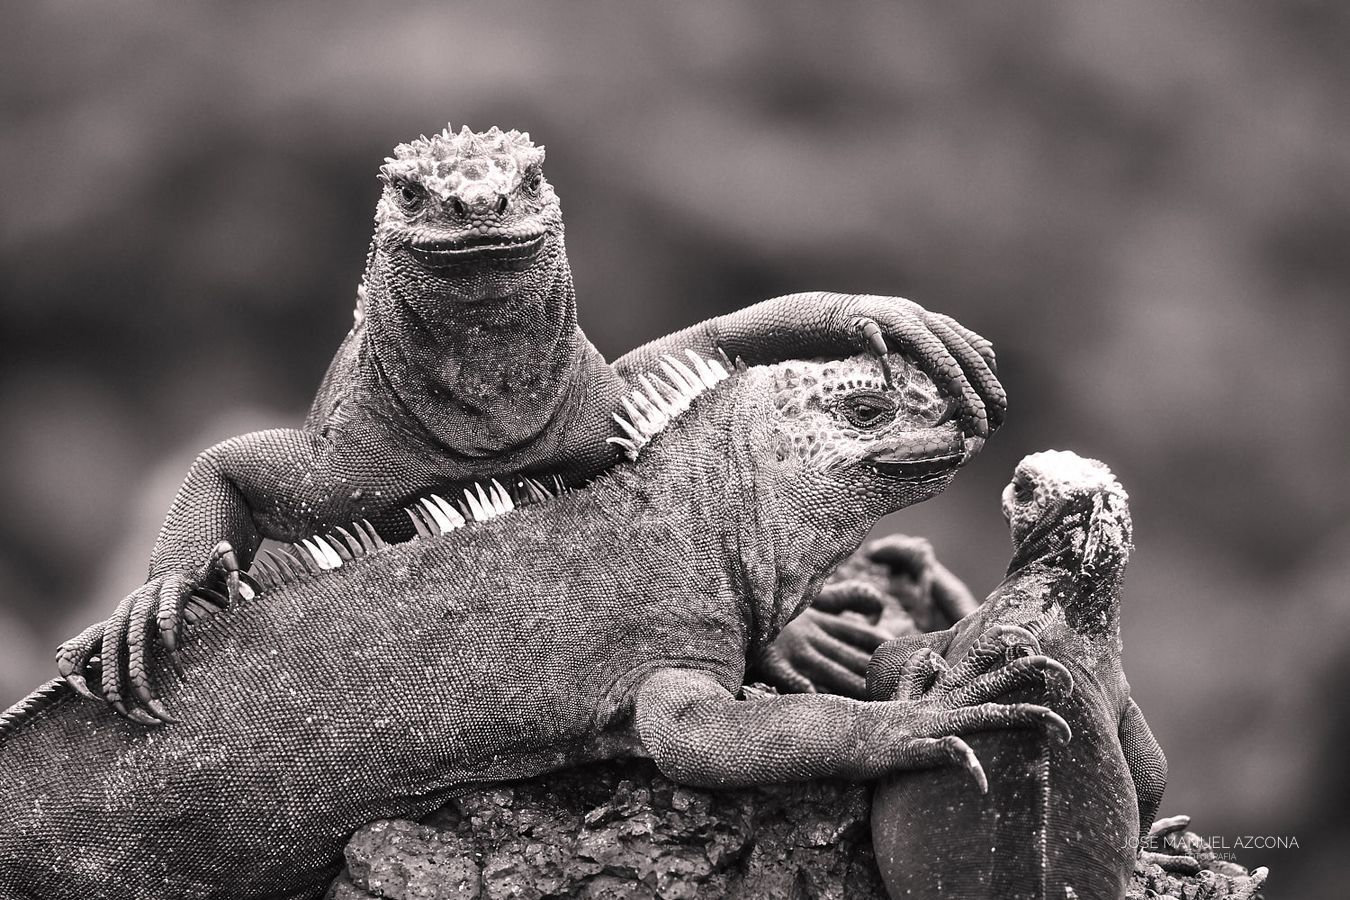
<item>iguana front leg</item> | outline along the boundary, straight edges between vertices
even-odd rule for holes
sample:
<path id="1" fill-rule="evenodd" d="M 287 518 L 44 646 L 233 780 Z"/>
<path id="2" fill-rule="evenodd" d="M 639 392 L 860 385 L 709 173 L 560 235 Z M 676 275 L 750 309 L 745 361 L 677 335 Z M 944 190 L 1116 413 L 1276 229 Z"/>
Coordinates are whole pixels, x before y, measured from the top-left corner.
<path id="1" fill-rule="evenodd" d="M 301 535 L 318 529 L 324 497 L 337 493 L 333 485 L 321 485 L 318 438 L 299 430 L 279 429 L 244 435 L 215 445 L 198 456 L 180 488 L 155 544 L 147 582 L 123 600 L 108 621 L 94 625 L 61 646 L 56 656 L 61 675 L 85 696 L 95 696 L 85 682 L 86 668 L 92 656 L 101 655 L 100 694 L 121 714 L 145 724 L 169 717 L 152 695 L 149 658 L 156 636 L 170 652 L 175 648 L 185 603 L 195 589 L 221 586 L 232 592 L 238 589 L 237 571 L 248 566 L 263 536 L 287 537 L 280 532 L 299 528 Z M 150 715 L 130 704 L 137 700 Z"/>
<path id="2" fill-rule="evenodd" d="M 967 436 L 982 439 L 1002 424 L 1007 398 L 994 372 L 995 359 L 991 343 L 943 314 L 933 313 L 910 301 L 896 297 L 810 292 L 777 297 L 706 321 L 641 346 L 615 361 L 615 368 L 629 380 L 637 373 L 657 369 L 662 355 L 679 353 L 687 348 L 708 356 L 720 350 L 753 366 L 793 359 L 849 356 L 876 339 L 867 323 L 878 325 L 883 344 L 912 357 L 947 395 L 958 398 L 958 415 Z"/>
<path id="3" fill-rule="evenodd" d="M 1071 734 L 1065 721 L 1048 707 L 1030 703 L 999 704 L 992 699 L 1013 688 L 1043 686 L 1051 695 L 1062 696 L 1072 679 L 1060 665 L 1042 656 L 1024 657 L 1006 665 L 996 654 L 975 655 L 970 664 L 928 676 L 915 673 L 898 699 L 870 703 L 835 695 L 790 695 L 740 702 L 709 672 L 674 668 L 662 669 L 647 677 L 636 696 L 635 719 L 640 741 L 664 774 L 676 781 L 698 786 L 723 787 L 827 777 L 871 779 L 892 771 L 950 765 L 964 766 L 984 791 L 987 785 L 982 766 L 961 735 L 1005 727 L 1038 727 L 1066 742 Z"/>

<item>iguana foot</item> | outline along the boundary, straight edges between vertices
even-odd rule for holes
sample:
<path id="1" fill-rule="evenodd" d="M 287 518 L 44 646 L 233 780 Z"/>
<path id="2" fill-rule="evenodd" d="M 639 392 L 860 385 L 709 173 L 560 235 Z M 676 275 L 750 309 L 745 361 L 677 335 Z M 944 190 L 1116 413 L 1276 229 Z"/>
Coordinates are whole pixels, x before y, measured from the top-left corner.
<path id="1" fill-rule="evenodd" d="M 1140 848 L 1140 858 L 1145 863 L 1156 864 L 1166 872 L 1188 876 L 1197 874 L 1203 868 L 1194 855 L 1184 853 L 1159 851 Z M 1191 822 L 1191 817 L 1185 814 L 1157 820 L 1153 823 L 1143 842 L 1145 846 L 1164 846 L 1169 836 L 1175 834 L 1184 834 Z"/>
<path id="2" fill-rule="evenodd" d="M 110 620 L 88 627 L 77 636 L 61 645 L 56 656 L 61 676 L 85 697 L 104 700 L 126 718 L 144 725 L 175 721 L 172 716 L 153 694 L 151 660 L 151 633 L 157 633 L 172 661 L 184 620 L 192 621 L 251 594 L 251 589 L 240 579 L 241 569 L 236 552 L 228 542 L 219 543 L 197 577 L 172 572 L 156 576 L 120 602 Z M 98 693 L 89 686 L 96 668 Z M 226 593 L 213 590 L 209 584 L 220 584 Z"/>
<path id="3" fill-rule="evenodd" d="M 1048 707 L 1028 702 L 1000 703 L 994 699 L 1017 689 L 1043 692 L 1051 702 L 1059 702 L 1072 691 L 1072 677 L 1064 666 L 1042 654 L 1036 637 L 1024 628 L 1003 625 L 991 627 L 960 663 L 953 668 L 932 648 L 922 648 L 912 654 L 901 667 L 899 683 L 892 700 L 916 704 L 916 721 L 908 723 L 911 737 L 901 742 L 896 768 L 916 768 L 947 764 L 962 765 L 985 792 L 988 782 L 976 755 L 959 735 L 1010 727 L 1040 727 L 1062 743 L 1071 740 L 1072 732 L 1065 719 Z"/>
<path id="4" fill-rule="evenodd" d="M 915 358 L 944 393 L 957 399 L 962 430 L 967 435 L 969 456 L 977 452 L 984 439 L 1003 422 L 1006 411 L 1006 396 L 994 372 L 996 365 L 992 344 L 947 316 L 927 310 L 917 304 L 897 298 L 859 296 L 851 298 L 852 327 L 874 354 L 889 350 L 885 337 L 889 335 L 901 351 Z"/>
<path id="5" fill-rule="evenodd" d="M 884 602 L 878 590 L 875 597 L 868 594 L 866 585 L 858 585 L 859 590 L 851 593 L 823 591 L 817 602 L 824 601 L 826 608 L 809 608 L 786 626 L 772 644 L 763 651 L 755 663 L 755 674 L 782 691 L 792 693 L 834 693 L 859 699 L 866 698 L 865 675 L 873 650 L 895 636 L 862 620 L 841 617 L 838 613 L 847 608 L 869 607 Z"/>

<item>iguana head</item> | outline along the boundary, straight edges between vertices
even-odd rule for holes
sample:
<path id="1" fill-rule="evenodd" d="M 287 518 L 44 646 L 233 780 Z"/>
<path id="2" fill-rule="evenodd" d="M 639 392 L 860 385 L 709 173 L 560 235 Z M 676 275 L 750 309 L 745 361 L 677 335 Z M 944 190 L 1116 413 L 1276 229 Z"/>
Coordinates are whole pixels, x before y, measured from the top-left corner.
<path id="1" fill-rule="evenodd" d="M 472 132 L 465 126 L 457 134 L 448 127 L 440 133 L 399 145 L 379 170 L 384 189 L 377 207 L 373 259 L 397 270 L 399 285 L 420 287 L 420 293 L 472 300 L 516 295 L 533 278 L 548 277 L 537 270 L 540 258 L 561 253 L 562 218 L 557 195 L 543 174 L 544 148 L 533 144 L 527 133 L 492 128 L 485 132 Z"/>
<path id="2" fill-rule="evenodd" d="M 1050 450 L 1028 455 L 1018 464 L 1012 480 L 1002 493 L 1002 510 L 1010 529 L 1014 550 L 1008 572 L 1013 573 L 1035 563 L 1071 576 L 1052 597 L 1062 605 L 1072 624 L 1082 630 L 1107 630 L 1116 619 L 1119 587 L 1132 546 L 1132 525 L 1126 492 L 1105 464 L 1067 451 Z"/>
<path id="3" fill-rule="evenodd" d="M 688 350 L 686 361 L 666 356 L 660 373 L 644 373 L 616 416 L 620 434 L 612 439 L 637 463 L 628 477 L 646 492 L 665 491 L 663 502 L 675 507 L 688 502 L 720 511 L 708 521 L 730 558 L 739 559 L 740 580 L 756 604 L 753 641 L 765 643 L 807 604 L 828 573 L 859 544 L 881 516 L 935 495 L 946 486 L 966 459 L 963 434 L 954 414 L 954 405 L 918 367 L 896 354 L 889 358 L 894 387 L 888 387 L 880 361 L 871 354 L 835 361 L 801 360 L 729 371 L 731 362 L 703 359 Z"/>

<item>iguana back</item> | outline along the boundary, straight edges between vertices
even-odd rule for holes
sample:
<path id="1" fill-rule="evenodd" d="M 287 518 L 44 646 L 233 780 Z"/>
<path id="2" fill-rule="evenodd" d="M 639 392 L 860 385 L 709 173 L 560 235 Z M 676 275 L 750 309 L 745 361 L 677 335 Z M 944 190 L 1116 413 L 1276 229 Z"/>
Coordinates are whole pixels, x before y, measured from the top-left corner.
<path id="1" fill-rule="evenodd" d="M 345 837 L 369 820 L 427 812 L 457 783 L 528 776 L 606 752 L 605 721 L 616 712 L 615 686 L 645 663 L 681 653 L 700 653 L 733 674 L 746 629 L 723 585 L 710 583 L 683 517 L 655 514 L 650 501 L 617 489 L 624 479 L 569 494 L 459 533 L 403 544 L 267 592 L 266 602 L 251 602 L 216 617 L 182 653 L 186 676 L 160 686 L 180 721 L 155 732 L 125 721 L 109 708 L 66 692 L 5 739 L 0 751 L 0 885 L 43 884 L 49 897 L 80 896 L 92 881 L 130 879 L 148 896 L 250 896 L 303 887 L 330 869 Z M 602 565 L 641 574 L 618 593 L 616 576 L 599 582 L 594 547 L 616 548 Z M 642 566 L 624 547 L 666 547 L 660 566 Z M 127 847 L 136 847 L 139 871 L 126 871 Z"/>

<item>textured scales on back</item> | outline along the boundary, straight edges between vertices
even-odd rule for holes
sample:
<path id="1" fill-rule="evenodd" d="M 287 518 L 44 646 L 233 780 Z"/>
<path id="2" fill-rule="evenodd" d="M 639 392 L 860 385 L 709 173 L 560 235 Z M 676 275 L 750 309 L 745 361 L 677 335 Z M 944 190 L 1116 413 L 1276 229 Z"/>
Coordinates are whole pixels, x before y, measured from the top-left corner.
<path id="1" fill-rule="evenodd" d="M 902 773 L 877 788 L 873 809 L 873 836 L 879 864 L 893 897 L 1034 900 L 1117 900 L 1124 895 L 1140 839 L 1154 818 L 1165 785 L 1166 761 L 1132 698 L 1121 666 L 1119 624 L 1121 586 L 1132 539 L 1127 495 L 1105 464 L 1065 452 L 1049 451 L 1025 457 L 1001 497 L 1015 548 L 1006 578 L 978 610 L 949 630 L 899 641 L 879 648 L 869 671 L 869 689 L 874 697 L 923 696 L 935 682 L 985 656 L 1011 660 L 1000 675 L 1015 701 L 1028 686 L 1051 686 L 1062 698 L 1054 704 L 1074 734 L 1062 745 L 1025 733 L 987 733 L 969 741 L 988 772 L 988 793 L 974 792 L 944 772 L 922 777 Z"/>
<path id="2" fill-rule="evenodd" d="M 316 898 L 340 864 L 342 844 L 357 827 L 380 818 L 419 816 L 464 783 L 518 779 L 599 758 L 650 756 L 667 776 L 693 785 L 726 786 L 826 776 L 865 779 L 900 768 L 967 764 L 957 734 L 992 727 L 1057 727 L 1053 712 L 1029 704 L 999 716 L 925 701 L 870 703 L 821 694 L 738 701 L 747 659 L 810 602 L 831 569 L 858 546 L 878 517 L 941 491 L 965 458 L 962 436 L 930 378 L 902 365 L 904 382 L 934 402 L 907 406 L 886 384 L 873 357 L 748 368 L 716 382 L 650 434 L 635 460 L 572 490 L 502 513 L 512 492 L 503 482 L 470 491 L 485 519 L 380 548 L 347 529 L 363 552 L 346 561 L 334 540 L 300 542 L 311 562 L 189 631 L 179 656 L 183 674 L 163 673 L 154 686 L 176 720 L 149 731 L 64 687 L 31 703 L 0 744 L 0 894 L 38 898 Z M 459 507 L 443 496 L 421 505 L 423 526 Z"/>

